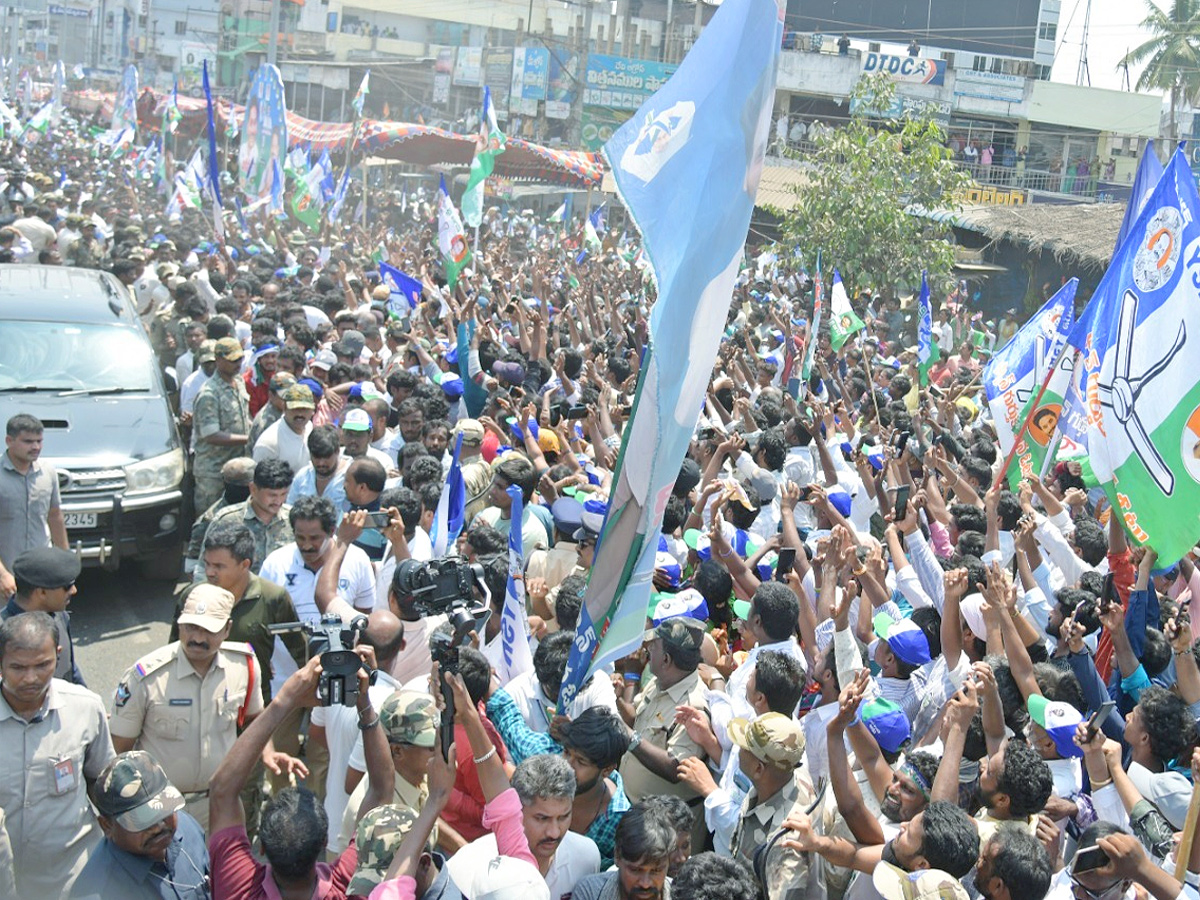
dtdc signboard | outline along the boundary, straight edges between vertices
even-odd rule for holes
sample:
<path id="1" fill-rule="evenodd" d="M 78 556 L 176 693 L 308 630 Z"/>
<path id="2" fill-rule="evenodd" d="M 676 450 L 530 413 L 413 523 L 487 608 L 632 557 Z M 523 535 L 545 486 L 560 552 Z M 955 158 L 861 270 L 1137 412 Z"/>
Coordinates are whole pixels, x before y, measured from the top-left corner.
<path id="1" fill-rule="evenodd" d="M 868 74 L 884 72 L 897 82 L 915 84 L 943 85 L 945 75 L 945 60 L 906 55 L 896 55 L 873 52 L 869 52 L 863 56 L 863 73 Z"/>

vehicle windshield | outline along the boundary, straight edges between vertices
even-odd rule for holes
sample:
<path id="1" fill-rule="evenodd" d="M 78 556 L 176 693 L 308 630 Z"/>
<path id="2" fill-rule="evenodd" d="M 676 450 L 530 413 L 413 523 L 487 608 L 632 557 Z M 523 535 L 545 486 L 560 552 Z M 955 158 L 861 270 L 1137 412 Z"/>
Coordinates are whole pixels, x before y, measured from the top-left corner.
<path id="1" fill-rule="evenodd" d="M 117 326 L 46 322 L 9 321 L 0 323 L 0 390 L 26 389 L 65 390 L 112 389 L 142 391 L 154 389 L 154 359 L 146 340 L 130 329 Z"/>

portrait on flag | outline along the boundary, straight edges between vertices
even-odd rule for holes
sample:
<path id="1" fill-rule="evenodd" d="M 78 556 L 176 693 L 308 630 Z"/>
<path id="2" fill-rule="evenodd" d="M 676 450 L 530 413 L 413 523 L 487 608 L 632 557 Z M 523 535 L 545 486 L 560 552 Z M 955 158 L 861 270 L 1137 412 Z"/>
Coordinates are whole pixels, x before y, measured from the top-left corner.
<path id="1" fill-rule="evenodd" d="M 264 63 L 257 70 L 251 83 L 242 118 L 238 151 L 238 160 L 241 190 L 248 198 L 259 199 L 270 196 L 272 189 L 272 175 L 275 162 L 283 165 L 288 148 L 288 134 L 283 83 L 278 68 Z"/>

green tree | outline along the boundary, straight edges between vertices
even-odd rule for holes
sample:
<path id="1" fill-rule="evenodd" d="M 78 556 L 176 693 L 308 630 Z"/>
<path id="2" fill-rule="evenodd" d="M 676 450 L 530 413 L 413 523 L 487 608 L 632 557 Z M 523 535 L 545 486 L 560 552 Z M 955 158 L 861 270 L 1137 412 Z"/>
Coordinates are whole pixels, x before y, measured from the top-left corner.
<path id="1" fill-rule="evenodd" d="M 1177 139 L 1177 107 L 1182 99 L 1194 100 L 1200 96 L 1200 0 L 1174 0 L 1167 10 L 1160 9 L 1153 0 L 1144 0 L 1148 12 L 1141 26 L 1153 36 L 1137 47 L 1129 51 L 1117 67 L 1146 63 L 1135 85 L 1138 91 L 1157 89 L 1169 92 L 1171 110 L 1168 136 L 1172 146 Z"/>
<path id="2" fill-rule="evenodd" d="M 837 266 L 849 291 L 868 286 L 912 289 L 920 284 L 921 270 L 927 270 L 933 291 L 947 281 L 955 258 L 949 225 L 909 213 L 910 207 L 956 212 L 970 178 L 953 163 L 944 132 L 928 112 L 886 119 L 895 99 L 895 84 L 885 75 L 861 78 L 852 95 L 850 122 L 843 128 L 823 128 L 810 137 L 816 149 L 804 155 L 808 179 L 797 187 L 797 204 L 784 215 L 784 232 L 792 246 L 801 246 L 809 260 L 820 250 L 826 267 Z"/>

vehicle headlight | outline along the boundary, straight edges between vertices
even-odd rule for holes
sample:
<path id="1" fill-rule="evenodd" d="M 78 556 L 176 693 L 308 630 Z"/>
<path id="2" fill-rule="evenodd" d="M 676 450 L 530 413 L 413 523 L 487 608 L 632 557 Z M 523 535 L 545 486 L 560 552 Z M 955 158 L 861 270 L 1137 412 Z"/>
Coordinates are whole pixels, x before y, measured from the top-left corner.
<path id="1" fill-rule="evenodd" d="M 126 483 L 126 494 L 135 494 L 176 488 L 184 477 L 184 456 L 181 449 L 176 449 L 166 453 L 125 467 Z"/>

